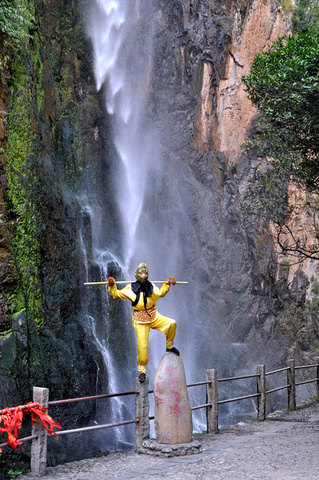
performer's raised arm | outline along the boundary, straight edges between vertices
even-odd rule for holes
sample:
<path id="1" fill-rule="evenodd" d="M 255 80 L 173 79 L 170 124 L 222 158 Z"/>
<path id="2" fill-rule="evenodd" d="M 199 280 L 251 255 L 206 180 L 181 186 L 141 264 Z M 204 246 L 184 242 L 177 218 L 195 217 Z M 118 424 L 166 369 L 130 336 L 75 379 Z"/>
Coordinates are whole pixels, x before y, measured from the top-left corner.
<path id="1" fill-rule="evenodd" d="M 119 298 L 120 299 L 128 299 L 132 301 L 133 302 L 135 298 L 135 294 L 132 292 L 131 287 L 132 286 L 128 285 L 122 289 L 120 290 L 117 289 L 117 286 L 113 277 L 108 277 L 107 281 L 108 283 L 108 291 L 114 300 L 115 299 Z"/>
<path id="2" fill-rule="evenodd" d="M 156 296 L 156 300 L 163 297 L 167 294 L 169 290 L 171 285 L 175 285 L 176 283 L 176 281 L 174 277 L 168 277 L 168 280 L 165 282 L 163 284 L 160 288 L 156 287 L 153 283 L 153 294 L 155 298 Z"/>

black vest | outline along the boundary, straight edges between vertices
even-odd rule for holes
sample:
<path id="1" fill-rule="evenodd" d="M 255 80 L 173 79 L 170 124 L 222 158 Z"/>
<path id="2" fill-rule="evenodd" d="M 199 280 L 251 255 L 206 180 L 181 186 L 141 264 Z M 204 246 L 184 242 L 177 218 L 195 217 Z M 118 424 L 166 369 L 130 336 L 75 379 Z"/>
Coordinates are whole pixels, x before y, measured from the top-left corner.
<path id="1" fill-rule="evenodd" d="M 141 292 L 142 294 L 143 292 L 144 307 L 146 310 L 147 301 L 147 297 L 151 297 L 153 290 L 153 286 L 150 281 L 147 280 L 144 284 L 138 281 L 132 283 L 131 285 L 132 291 L 136 294 L 136 298 L 134 302 L 132 302 L 132 306 L 136 306 L 139 300 Z"/>

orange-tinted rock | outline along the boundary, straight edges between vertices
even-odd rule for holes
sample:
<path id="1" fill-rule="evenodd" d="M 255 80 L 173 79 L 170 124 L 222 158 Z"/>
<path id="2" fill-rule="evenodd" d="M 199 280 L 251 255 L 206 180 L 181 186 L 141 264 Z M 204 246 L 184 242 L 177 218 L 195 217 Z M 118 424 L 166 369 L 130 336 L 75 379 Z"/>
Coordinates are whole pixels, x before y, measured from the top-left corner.
<path id="1" fill-rule="evenodd" d="M 155 423 L 156 439 L 159 444 L 177 444 L 190 442 L 192 438 L 192 415 L 188 397 L 184 366 L 180 357 L 172 353 L 167 353 L 162 358 L 156 372 L 154 380 L 155 412 Z"/>
<path id="2" fill-rule="evenodd" d="M 197 96 L 198 102 L 196 110 L 195 135 L 192 146 L 201 150 L 211 150 L 214 144 L 216 150 L 224 153 L 228 159 L 230 165 L 237 162 L 242 152 L 242 143 L 247 139 L 252 121 L 256 117 L 257 109 L 249 100 L 241 77 L 249 73 L 253 59 L 259 53 L 267 48 L 280 37 L 289 33 L 291 22 L 291 15 L 272 0 L 243 2 L 248 6 L 245 16 L 240 14 L 237 6 L 233 3 L 230 13 L 233 19 L 232 38 L 228 56 L 222 77 L 217 79 L 217 86 L 212 81 L 216 62 L 212 62 L 211 58 L 203 56 L 201 63 L 197 68 L 194 83 L 194 92 Z"/>

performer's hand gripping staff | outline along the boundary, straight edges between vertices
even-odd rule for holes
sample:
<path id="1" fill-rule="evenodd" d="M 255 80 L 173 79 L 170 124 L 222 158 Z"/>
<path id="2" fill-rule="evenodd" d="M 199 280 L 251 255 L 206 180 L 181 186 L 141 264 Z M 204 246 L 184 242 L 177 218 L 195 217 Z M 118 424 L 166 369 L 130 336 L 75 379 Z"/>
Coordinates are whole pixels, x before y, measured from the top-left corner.
<path id="1" fill-rule="evenodd" d="M 109 294 L 115 299 L 127 299 L 131 301 L 132 309 L 132 320 L 137 339 L 137 363 L 140 381 L 144 383 L 146 376 L 146 366 L 148 362 L 148 351 L 149 333 L 151 328 L 157 330 L 162 331 L 166 337 L 166 351 L 174 354 L 179 355 L 178 349 L 173 346 L 176 330 L 176 320 L 161 315 L 155 307 L 158 299 L 165 296 L 172 285 L 184 285 L 189 282 L 177 282 L 174 277 L 168 277 L 168 280 L 162 282 L 158 281 L 150 282 L 148 279 L 148 266 L 144 263 L 140 263 L 137 268 L 135 274 L 136 281 L 116 281 L 113 277 L 109 277 L 106 282 L 95 282 L 85 283 L 85 285 L 107 285 Z M 127 284 L 123 289 L 118 290 L 117 284 Z M 160 283 L 163 285 L 159 288 L 155 285 Z"/>

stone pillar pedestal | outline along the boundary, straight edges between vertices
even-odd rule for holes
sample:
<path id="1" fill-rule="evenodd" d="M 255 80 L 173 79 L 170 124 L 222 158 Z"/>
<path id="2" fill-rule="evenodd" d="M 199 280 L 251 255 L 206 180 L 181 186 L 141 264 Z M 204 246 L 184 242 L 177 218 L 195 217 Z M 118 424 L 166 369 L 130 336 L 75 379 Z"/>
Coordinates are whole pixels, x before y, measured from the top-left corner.
<path id="1" fill-rule="evenodd" d="M 156 439 L 143 439 L 137 452 L 155 456 L 170 457 L 197 454 L 202 452 L 201 443 L 197 440 L 192 440 L 192 414 L 188 398 L 184 367 L 181 358 L 172 353 L 166 353 L 162 358 L 155 375 L 154 382 L 155 410 L 155 423 Z"/>
<path id="2" fill-rule="evenodd" d="M 139 451 L 139 453 L 143 453 L 154 456 L 170 458 L 170 457 L 191 455 L 195 454 L 202 453 L 202 448 L 201 443 L 197 440 L 193 440 L 190 442 L 178 444 L 168 445 L 170 444 L 160 444 L 154 439 L 150 439 L 142 441 L 142 447 Z"/>
<path id="3" fill-rule="evenodd" d="M 184 367 L 181 357 L 171 353 L 166 353 L 162 358 L 156 372 L 154 380 L 155 412 L 155 421 L 156 441 L 160 444 L 169 444 L 169 445 L 190 443 L 192 439 L 192 414 L 188 397 Z"/>
<path id="4" fill-rule="evenodd" d="M 149 415 L 149 400 L 148 393 L 149 381 L 147 376 L 145 382 L 141 383 L 137 377 L 136 382 L 136 391 L 138 392 L 136 396 L 136 417 L 139 421 L 136 425 L 136 449 L 139 453 L 144 439 L 148 439 L 150 434 Z"/>

